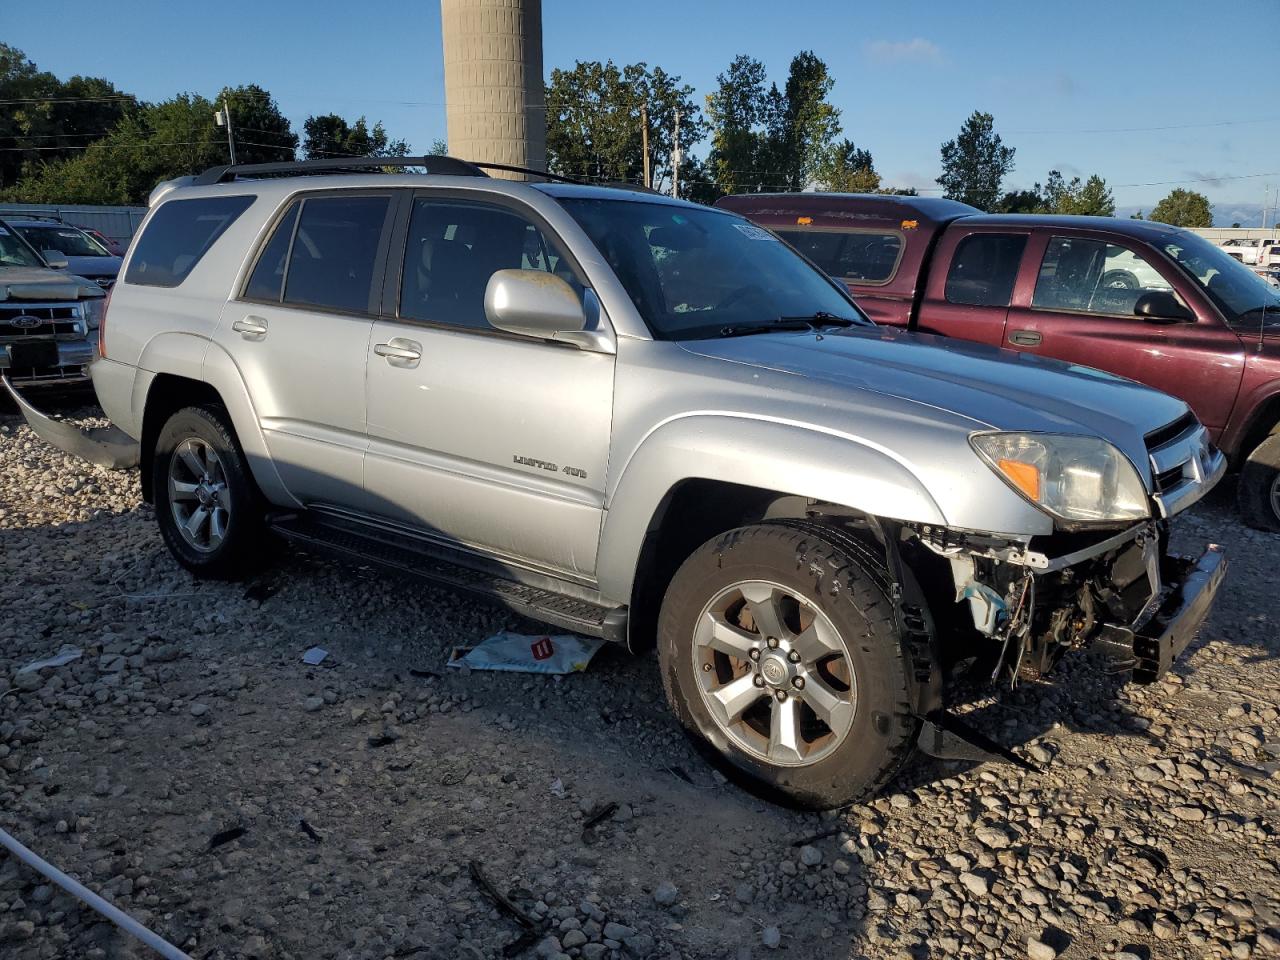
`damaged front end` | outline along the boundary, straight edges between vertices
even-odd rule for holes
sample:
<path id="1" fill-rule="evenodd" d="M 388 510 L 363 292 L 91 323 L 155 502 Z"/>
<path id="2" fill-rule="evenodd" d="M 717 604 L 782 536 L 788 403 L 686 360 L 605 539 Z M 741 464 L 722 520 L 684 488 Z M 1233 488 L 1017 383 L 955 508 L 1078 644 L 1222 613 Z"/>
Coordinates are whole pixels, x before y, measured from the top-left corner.
<path id="1" fill-rule="evenodd" d="M 1105 651 L 1120 672 L 1131 672 L 1134 682 L 1151 683 L 1163 675 L 1187 646 L 1206 617 L 1225 574 L 1226 560 L 1221 547 L 1211 544 L 1199 558 L 1178 557 L 1167 551 L 1167 522 L 1148 521 L 1110 535 L 1066 534 L 1016 541 L 927 528 L 917 531 L 920 544 L 949 562 L 957 601 L 968 605 L 974 628 L 995 645 L 993 678 L 1038 678 L 1046 675 L 1066 652 L 1092 644 Z"/>

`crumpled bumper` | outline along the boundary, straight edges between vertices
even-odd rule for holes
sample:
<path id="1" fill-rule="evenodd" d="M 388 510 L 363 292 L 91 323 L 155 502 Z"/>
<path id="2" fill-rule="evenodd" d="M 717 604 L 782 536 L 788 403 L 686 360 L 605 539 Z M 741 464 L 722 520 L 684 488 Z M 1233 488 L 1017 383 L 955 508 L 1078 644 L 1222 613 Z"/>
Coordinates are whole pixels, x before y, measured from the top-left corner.
<path id="1" fill-rule="evenodd" d="M 1228 564 L 1222 547 L 1211 543 L 1198 559 L 1169 555 L 1162 564 L 1162 581 L 1171 588 L 1163 597 L 1153 614 L 1137 627 L 1103 624 L 1094 643 L 1105 653 L 1113 658 L 1119 667 L 1132 670 L 1134 683 L 1153 683 L 1165 674 L 1190 643 L 1207 617 L 1224 578 Z"/>
<path id="2" fill-rule="evenodd" d="M 140 460 L 140 444 L 115 426 L 82 429 L 72 424 L 46 415 L 33 406 L 14 386 L 7 377 L 0 374 L 0 383 L 17 405 L 33 432 L 46 442 L 66 452 L 96 464 L 113 469 L 125 469 L 136 467 Z"/>
<path id="3" fill-rule="evenodd" d="M 5 375 L 24 386 L 65 386 L 88 382 L 88 365 L 95 357 L 95 345 L 88 338 L 80 340 L 45 341 L 18 341 L 0 346 L 0 375 Z"/>

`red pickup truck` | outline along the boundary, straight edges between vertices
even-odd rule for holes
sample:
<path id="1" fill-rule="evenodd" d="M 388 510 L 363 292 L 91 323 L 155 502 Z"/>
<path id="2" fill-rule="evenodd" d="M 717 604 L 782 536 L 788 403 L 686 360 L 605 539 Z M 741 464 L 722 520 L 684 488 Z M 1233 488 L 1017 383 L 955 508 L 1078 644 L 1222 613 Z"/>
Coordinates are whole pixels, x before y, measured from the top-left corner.
<path id="1" fill-rule="evenodd" d="M 1238 497 L 1245 520 L 1258 528 L 1280 532 L 1280 293 L 1213 244 L 1186 231 L 1150 221 L 1068 216 L 988 215 L 962 203 L 938 198 L 807 193 L 738 195 L 720 199 L 716 205 L 745 216 L 779 235 L 830 275 L 844 282 L 865 312 L 877 322 L 1051 357 L 1108 371 L 1161 389 L 1187 401 L 1241 474 Z"/>

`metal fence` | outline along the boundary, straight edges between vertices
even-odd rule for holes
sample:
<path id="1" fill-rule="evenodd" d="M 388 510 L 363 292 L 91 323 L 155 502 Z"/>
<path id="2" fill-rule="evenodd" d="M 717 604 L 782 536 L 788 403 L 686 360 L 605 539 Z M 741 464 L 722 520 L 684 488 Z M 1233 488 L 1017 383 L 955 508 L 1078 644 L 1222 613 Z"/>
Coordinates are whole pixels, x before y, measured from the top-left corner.
<path id="1" fill-rule="evenodd" d="M 142 206 L 106 206 L 62 204 L 11 204 L 0 207 L 0 217 L 10 216 L 16 219 L 25 216 L 56 216 L 69 224 L 94 229 L 123 246 L 127 246 L 148 209 Z"/>

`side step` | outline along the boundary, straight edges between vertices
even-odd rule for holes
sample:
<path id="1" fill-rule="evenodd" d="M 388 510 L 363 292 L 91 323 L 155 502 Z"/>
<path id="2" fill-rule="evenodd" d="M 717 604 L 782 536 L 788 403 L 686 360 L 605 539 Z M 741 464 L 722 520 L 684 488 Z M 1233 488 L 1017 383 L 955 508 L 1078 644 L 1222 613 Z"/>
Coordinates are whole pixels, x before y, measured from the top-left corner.
<path id="1" fill-rule="evenodd" d="M 425 545 L 411 537 L 380 529 L 364 531 L 356 524 L 289 514 L 273 518 L 269 524 L 275 532 L 304 547 L 359 560 L 463 591 L 490 598 L 525 616 L 584 635 L 598 637 L 625 644 L 627 629 L 626 607 L 610 607 L 516 581 L 493 572 L 484 571 L 440 558 Z"/>

